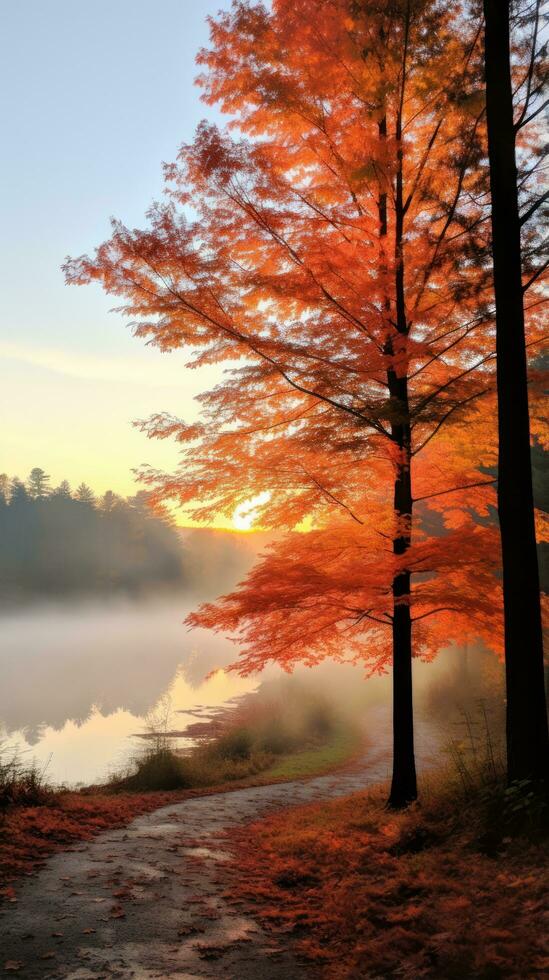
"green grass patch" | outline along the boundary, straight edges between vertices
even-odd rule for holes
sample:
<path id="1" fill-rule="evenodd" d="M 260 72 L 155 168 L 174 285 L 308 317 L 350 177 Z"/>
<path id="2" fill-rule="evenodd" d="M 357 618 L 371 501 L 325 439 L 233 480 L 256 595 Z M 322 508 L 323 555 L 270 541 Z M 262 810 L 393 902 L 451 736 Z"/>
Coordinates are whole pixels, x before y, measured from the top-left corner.
<path id="1" fill-rule="evenodd" d="M 264 777 L 275 780 L 289 780 L 318 775 L 343 765 L 360 749 L 361 739 L 358 729 L 341 727 L 333 732 L 326 742 L 288 755 L 279 760 L 264 773 Z"/>

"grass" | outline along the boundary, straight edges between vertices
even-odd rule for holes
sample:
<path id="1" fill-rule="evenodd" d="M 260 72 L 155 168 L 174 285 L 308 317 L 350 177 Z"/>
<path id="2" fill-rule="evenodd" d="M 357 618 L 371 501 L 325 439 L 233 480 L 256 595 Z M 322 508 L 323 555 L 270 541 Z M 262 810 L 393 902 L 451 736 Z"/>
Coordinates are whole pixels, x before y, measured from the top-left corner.
<path id="1" fill-rule="evenodd" d="M 311 777 L 336 768 L 345 764 L 359 749 L 362 744 L 362 739 L 356 729 L 342 728 L 333 731 L 327 741 L 321 745 L 293 753 L 276 762 L 264 774 L 267 780 L 288 780 Z"/>
<path id="2" fill-rule="evenodd" d="M 40 770 L 34 761 L 29 764 L 24 763 L 17 751 L 10 752 L 0 742 L 0 814 L 7 808 L 13 806 L 27 806 L 40 805 L 48 799 L 52 792 L 47 785 L 45 779 L 45 770 Z"/>
<path id="3" fill-rule="evenodd" d="M 133 771 L 113 780 L 109 787 L 110 792 L 152 792 L 170 790 L 222 787 L 230 783 L 283 781 L 314 776 L 338 767 L 349 761 L 362 745 L 362 739 L 354 728 L 337 727 L 312 744 L 302 748 L 281 745 L 279 751 L 267 750 L 249 740 L 247 729 L 237 729 L 205 746 L 199 746 L 187 756 L 178 755 L 166 744 L 147 746 L 134 761 Z"/>

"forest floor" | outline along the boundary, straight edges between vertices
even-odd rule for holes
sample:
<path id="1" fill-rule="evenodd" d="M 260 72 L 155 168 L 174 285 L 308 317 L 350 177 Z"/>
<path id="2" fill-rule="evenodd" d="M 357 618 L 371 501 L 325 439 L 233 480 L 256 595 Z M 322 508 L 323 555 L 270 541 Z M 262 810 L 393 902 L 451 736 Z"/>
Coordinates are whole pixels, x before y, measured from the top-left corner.
<path id="1" fill-rule="evenodd" d="M 389 713 L 378 708 L 372 726 L 377 738 L 353 764 L 337 772 L 304 780 L 235 789 L 180 800 L 136 817 L 128 826 L 105 831 L 49 858 L 35 875 L 17 879 L 0 910 L 0 971 L 35 978 L 76 980 L 222 977 L 237 980 L 296 980 L 300 978 L 368 978 L 401 977 L 457 980 L 536 977 L 544 975 L 538 941 L 543 935 L 543 872 L 541 847 L 519 848 L 510 841 L 498 855 L 478 851 L 467 814 L 452 814 L 450 799 L 439 815 L 429 801 L 405 814 L 387 815 L 377 785 L 387 780 L 391 741 Z M 418 764 L 423 773 L 440 763 L 438 728 L 423 721 L 418 736 Z"/>
<path id="2" fill-rule="evenodd" d="M 333 773 L 302 780 L 237 789 L 180 800 L 135 818 L 128 826 L 108 830 L 51 856 L 36 874 L 15 879 L 0 910 L 1 970 L 26 976 L 94 980 L 101 977 L 150 978 L 234 977 L 240 980 L 288 980 L 308 973 L 308 968 L 296 960 L 285 939 L 273 937 L 254 914 L 242 909 L 238 895 L 232 893 L 230 870 L 233 843 L 227 833 L 269 814 L 307 803 L 341 797 L 387 779 L 390 741 L 389 715 L 380 711 L 375 726 L 378 738 L 352 765 Z M 437 743 L 435 731 L 425 726 L 419 750 L 424 765 L 433 765 Z"/>
<path id="3" fill-rule="evenodd" d="M 445 772 L 423 781 L 420 803 L 401 813 L 389 813 L 385 807 L 386 787 L 377 787 L 340 800 L 316 803 L 269 815 L 251 826 L 232 830 L 233 876 L 229 890 L 240 897 L 244 908 L 252 910 L 272 939 L 290 941 L 296 955 L 317 980 L 383 980 L 388 977 L 403 980 L 525 980 L 549 976 L 549 851 L 542 827 L 523 826 L 521 833 L 508 833 L 496 813 L 492 831 L 483 798 L 461 796 Z"/>

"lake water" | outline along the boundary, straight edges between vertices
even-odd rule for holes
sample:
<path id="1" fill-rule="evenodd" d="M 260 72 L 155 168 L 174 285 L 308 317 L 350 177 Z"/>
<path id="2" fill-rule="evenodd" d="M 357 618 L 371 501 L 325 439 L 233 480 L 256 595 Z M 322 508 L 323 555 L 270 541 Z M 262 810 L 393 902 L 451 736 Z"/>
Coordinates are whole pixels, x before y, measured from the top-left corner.
<path id="1" fill-rule="evenodd" d="M 16 748 L 26 762 L 34 758 L 46 769 L 49 781 L 70 784 L 95 782 L 124 767 L 142 740 L 135 736 L 146 731 L 151 714 L 162 715 L 169 711 L 169 727 L 179 731 L 197 719 L 186 711 L 222 706 L 231 699 L 255 690 L 257 681 L 218 671 L 207 681 L 205 675 L 235 659 L 237 651 L 229 642 L 206 631 L 188 631 L 182 620 L 197 603 L 180 596 L 159 599 L 41 605 L 0 614 L 0 739 L 10 750 Z"/>
<path id="2" fill-rule="evenodd" d="M 26 606 L 0 615 L 0 749 L 9 753 L 17 749 L 23 762 L 34 759 L 46 770 L 48 781 L 71 785 L 96 783 L 125 768 L 142 744 L 152 716 L 178 733 L 197 721 L 197 714 L 209 717 L 210 711 L 256 689 L 260 681 L 217 670 L 207 681 L 205 675 L 237 659 L 237 648 L 221 637 L 204 630 L 189 631 L 182 621 L 200 600 L 179 595 L 136 602 L 120 600 Z M 390 677 L 372 677 L 365 684 L 363 668 L 324 664 L 313 671 L 332 699 L 337 697 L 346 710 L 356 701 L 365 714 L 367 701 L 390 703 Z M 455 672 L 462 659 L 462 651 L 448 648 L 433 664 L 414 662 L 415 695 L 449 670 Z M 277 669 L 270 668 L 260 679 L 281 675 Z M 193 744 L 189 738 L 178 738 L 173 743 L 182 746 Z M 311 671 L 303 668 L 304 677 L 310 679 Z"/>

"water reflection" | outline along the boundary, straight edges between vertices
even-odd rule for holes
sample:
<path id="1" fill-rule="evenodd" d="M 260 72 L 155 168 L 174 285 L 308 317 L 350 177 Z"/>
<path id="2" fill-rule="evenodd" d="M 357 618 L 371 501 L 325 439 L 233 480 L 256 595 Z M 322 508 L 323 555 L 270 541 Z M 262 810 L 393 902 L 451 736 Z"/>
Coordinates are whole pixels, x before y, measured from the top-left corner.
<path id="1" fill-rule="evenodd" d="M 208 672 L 235 659 L 236 651 L 231 644 L 205 630 L 188 632 L 182 621 L 196 601 L 175 596 L 147 601 L 74 604 L 32 607 L 2 615 L 0 625 L 0 669 L 3 680 L 0 690 L 0 738 L 47 766 L 50 780 L 72 784 L 94 782 L 123 767 L 141 740 L 134 735 L 147 730 L 147 715 L 162 709 L 168 701 L 171 707 L 170 728 L 180 731 L 197 718 L 180 712 L 206 705 L 216 707 L 257 687 L 257 681 L 218 672 L 205 682 Z M 442 650 L 434 664 L 414 662 L 414 684 L 417 707 L 426 695 L 440 701 L 450 689 L 481 696 L 483 670 L 494 688 L 494 655 L 471 646 L 470 657 L 461 649 Z M 344 710 L 366 715 L 370 704 L 390 702 L 390 676 L 372 677 L 364 682 L 364 669 L 326 663 L 314 668 L 315 679 Z M 306 667 L 296 673 L 310 683 L 313 673 Z M 260 678 L 273 677 L 274 667 Z"/>
<path id="2" fill-rule="evenodd" d="M 2 615 L 0 661 L 3 683 L 0 695 L 0 719 L 5 737 L 45 765 L 49 759 L 48 774 L 53 781 L 88 782 L 99 779 L 126 759 L 131 745 L 128 737 L 144 728 L 144 717 L 153 710 L 161 698 L 168 694 L 174 713 L 199 704 L 220 705 L 230 698 L 254 689 L 255 682 L 220 673 L 205 681 L 206 673 L 234 658 L 235 650 L 228 642 L 205 631 L 188 632 L 182 623 L 191 606 L 177 596 L 161 600 L 63 605 L 21 609 Z M 183 727 L 187 717 L 179 714 L 177 725 Z"/>

